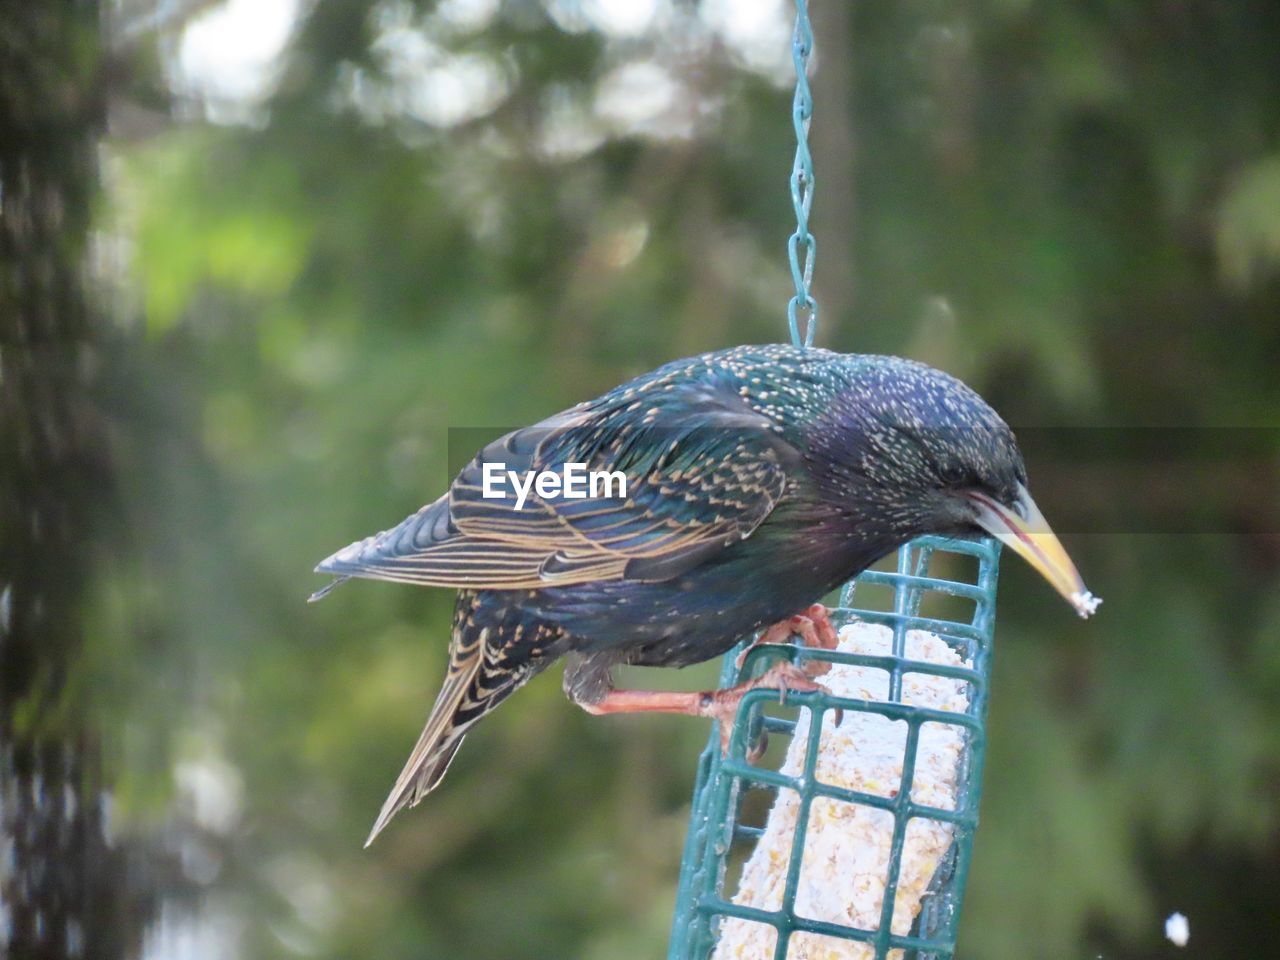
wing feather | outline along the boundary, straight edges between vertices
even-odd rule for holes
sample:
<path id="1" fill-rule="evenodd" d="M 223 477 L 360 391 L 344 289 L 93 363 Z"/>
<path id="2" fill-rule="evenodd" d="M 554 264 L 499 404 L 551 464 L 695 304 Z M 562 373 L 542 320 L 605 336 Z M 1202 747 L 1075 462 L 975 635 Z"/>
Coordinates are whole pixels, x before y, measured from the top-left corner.
<path id="1" fill-rule="evenodd" d="M 353 544 L 329 558 L 316 569 L 342 577 L 366 577 L 435 586 L 480 589 L 533 589 L 602 580 L 670 578 L 752 533 L 786 493 L 789 471 L 800 457 L 769 419 L 753 411 L 734 390 L 700 382 L 674 385 L 640 401 L 623 391 L 507 435 L 486 446 L 460 474 L 447 494 L 392 529 Z M 628 480 L 626 497 L 540 498 L 532 490 L 520 510 L 513 495 L 498 499 L 484 497 L 484 464 L 501 464 L 521 475 L 542 470 L 561 471 L 565 463 L 582 463 L 587 471 L 622 472 Z"/>

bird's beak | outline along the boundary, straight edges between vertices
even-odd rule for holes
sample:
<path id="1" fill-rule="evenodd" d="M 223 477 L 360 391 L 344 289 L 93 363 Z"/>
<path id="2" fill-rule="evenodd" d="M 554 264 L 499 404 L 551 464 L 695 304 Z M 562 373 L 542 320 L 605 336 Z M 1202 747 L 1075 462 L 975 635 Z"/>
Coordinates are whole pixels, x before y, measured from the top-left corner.
<path id="1" fill-rule="evenodd" d="M 1082 618 L 1090 616 L 1102 601 L 1087 590 L 1077 569 L 1024 486 L 1019 485 L 1018 501 L 1014 508 L 1007 507 L 981 492 L 967 490 L 964 495 L 976 508 L 976 523 L 1022 557 L 1050 583 L 1075 609 Z"/>

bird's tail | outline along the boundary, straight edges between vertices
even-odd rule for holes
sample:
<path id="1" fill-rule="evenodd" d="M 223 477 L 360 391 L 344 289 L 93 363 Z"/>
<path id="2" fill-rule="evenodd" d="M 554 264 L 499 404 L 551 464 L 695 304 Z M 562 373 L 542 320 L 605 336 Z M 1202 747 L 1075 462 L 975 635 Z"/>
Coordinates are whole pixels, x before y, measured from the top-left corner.
<path id="1" fill-rule="evenodd" d="M 367 848 L 398 811 L 415 805 L 438 785 L 443 778 L 467 731 L 480 719 L 528 679 L 529 673 L 526 669 L 513 669 L 485 649 L 486 630 L 464 630 L 455 629 L 446 679 L 419 738 L 381 810 L 365 843 Z"/>

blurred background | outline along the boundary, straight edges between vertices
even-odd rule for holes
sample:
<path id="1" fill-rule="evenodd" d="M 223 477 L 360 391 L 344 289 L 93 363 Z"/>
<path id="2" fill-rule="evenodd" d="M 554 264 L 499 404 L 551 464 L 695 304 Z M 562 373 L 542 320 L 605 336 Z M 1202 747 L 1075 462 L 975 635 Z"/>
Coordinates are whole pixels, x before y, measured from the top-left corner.
<path id="1" fill-rule="evenodd" d="M 319 558 L 416 510 L 449 482 L 450 431 L 528 423 L 681 354 L 785 337 L 791 126 L 790 4 L 773 0 L 54 0 L 0 7 L 0 950 L 15 957 L 629 959 L 664 955 L 702 722 L 676 718 L 591 719 L 562 698 L 557 670 L 539 678 L 471 734 L 443 787 L 364 852 L 360 843 L 420 728 L 443 671 L 451 598 L 446 592 L 364 582 L 308 607 Z M 1106 606 L 1084 624 L 1023 565 L 1010 560 L 1002 580 L 984 812 L 961 931 L 961 958 L 1168 958 L 1162 919 L 1178 909 L 1191 919 L 1190 957 L 1260 956 L 1280 935 L 1280 520 L 1280 6 L 1270 0 L 911 0 L 815 4 L 816 288 L 824 347 L 911 355 L 968 379 L 1023 433 L 1036 496 Z M 712 680 L 710 664 L 677 678 L 690 688 Z"/>

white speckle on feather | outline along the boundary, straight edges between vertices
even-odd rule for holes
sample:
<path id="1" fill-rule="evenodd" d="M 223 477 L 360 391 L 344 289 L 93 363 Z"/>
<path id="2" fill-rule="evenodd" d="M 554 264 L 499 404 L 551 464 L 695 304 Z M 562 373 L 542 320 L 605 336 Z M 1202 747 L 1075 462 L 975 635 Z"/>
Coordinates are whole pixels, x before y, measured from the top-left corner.
<path id="1" fill-rule="evenodd" d="M 869 930 L 879 927 L 894 825 L 892 812 L 818 797 L 812 803 L 793 912 L 808 918 Z M 838 727 L 831 712 L 826 713 L 816 774 L 821 783 L 885 797 L 896 796 L 901 784 L 907 724 L 874 713 L 848 711 Z M 794 791 L 782 790 L 769 814 L 764 831 L 744 868 L 733 903 L 771 910 L 781 908 L 789 855 L 799 808 L 799 797 Z M 922 898 L 952 841 L 952 825 L 919 817 L 908 822 L 891 926 L 894 934 L 907 934 L 920 910 Z M 927 721 L 921 727 L 912 791 L 913 801 L 949 810 L 956 808 L 960 761 L 965 742 L 964 727 Z M 712 960 L 771 960 L 777 937 L 772 927 L 725 917 Z M 916 672 L 903 676 L 902 702 L 963 715 L 969 706 L 966 681 Z M 888 699 L 888 673 L 881 669 L 836 664 L 820 681 L 836 696 L 884 701 Z M 875 949 L 868 944 L 798 933 L 791 936 L 786 960 L 871 960 Z M 887 627 L 857 622 L 840 629 L 840 651 L 881 656 L 892 653 L 892 631 Z M 925 631 L 909 631 L 905 640 L 908 659 L 950 666 L 970 666 L 943 639 Z M 802 715 L 780 770 L 789 776 L 801 775 L 809 722 L 807 710 Z M 901 958 L 902 951 L 891 951 L 890 958 Z"/>

